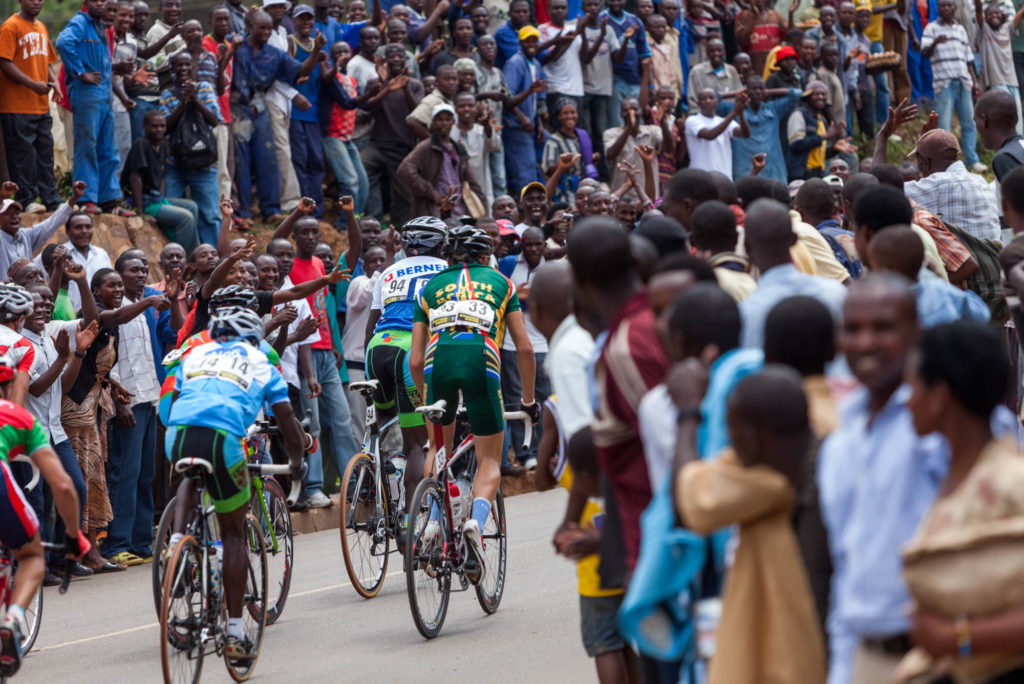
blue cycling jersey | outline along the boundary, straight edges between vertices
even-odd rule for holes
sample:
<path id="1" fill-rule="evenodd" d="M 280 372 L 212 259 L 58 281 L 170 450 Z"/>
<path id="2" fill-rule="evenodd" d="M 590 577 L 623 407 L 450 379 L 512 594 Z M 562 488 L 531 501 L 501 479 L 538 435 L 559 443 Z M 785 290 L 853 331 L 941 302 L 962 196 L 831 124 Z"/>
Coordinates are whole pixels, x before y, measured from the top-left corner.
<path id="1" fill-rule="evenodd" d="M 426 256 L 412 256 L 404 259 L 386 269 L 375 283 L 371 309 L 381 311 L 381 316 L 376 325 L 375 332 L 390 331 L 412 331 L 413 316 L 417 300 L 424 286 L 435 274 L 448 268 L 447 262 L 438 258 Z"/>
<path id="2" fill-rule="evenodd" d="M 210 342 L 194 348 L 184 359 L 176 374 L 175 388 L 180 394 L 171 407 L 168 426 L 181 425 L 199 426 L 224 430 L 232 435 L 243 436 L 262 408 L 289 401 L 287 387 L 279 372 L 269 361 L 264 352 L 242 341 Z"/>

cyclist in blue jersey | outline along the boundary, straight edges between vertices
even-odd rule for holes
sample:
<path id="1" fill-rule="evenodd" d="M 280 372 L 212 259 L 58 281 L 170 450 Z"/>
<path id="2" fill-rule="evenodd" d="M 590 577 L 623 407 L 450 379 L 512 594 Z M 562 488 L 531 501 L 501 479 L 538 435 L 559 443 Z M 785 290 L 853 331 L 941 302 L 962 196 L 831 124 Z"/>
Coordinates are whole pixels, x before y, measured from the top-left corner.
<path id="1" fill-rule="evenodd" d="M 218 307 L 210 321 L 211 342 L 194 347 L 182 362 L 175 379 L 175 396 L 170 412 L 164 448 L 171 462 L 190 457 L 206 459 L 213 465 L 213 473 L 203 476 L 216 513 L 224 549 L 222 572 L 228 616 L 226 651 L 229 660 L 250 660 L 256 655 L 254 646 L 243 632 L 242 615 L 245 584 L 246 551 L 243 537 L 244 521 L 250 496 L 249 478 L 242 444 L 245 432 L 264 406 L 268 406 L 275 417 L 294 473 L 303 467 L 302 453 L 310 438 L 305 436 L 289 402 L 287 387 L 280 374 L 259 348 L 265 330 L 262 321 L 254 311 L 243 307 Z M 187 478 L 178 488 L 173 534 L 168 548 L 173 549 L 183 536 L 187 514 L 193 507 L 195 483 Z"/>
<path id="2" fill-rule="evenodd" d="M 421 403 L 419 393 L 410 373 L 408 358 L 411 341 L 414 309 L 423 287 L 434 275 L 448 268 L 448 262 L 440 258 L 446 248 L 448 231 L 447 225 L 437 217 L 422 216 L 408 222 L 402 227 L 401 238 L 405 258 L 384 270 L 375 283 L 366 332 L 368 343 L 365 365 L 367 377 L 380 381 L 380 386 L 374 396 L 374 403 L 379 409 L 397 412 L 403 436 L 403 448 L 406 459 L 405 479 L 406 509 L 423 473 L 424 451 L 428 442 L 428 436 L 423 417 L 414 410 Z"/>

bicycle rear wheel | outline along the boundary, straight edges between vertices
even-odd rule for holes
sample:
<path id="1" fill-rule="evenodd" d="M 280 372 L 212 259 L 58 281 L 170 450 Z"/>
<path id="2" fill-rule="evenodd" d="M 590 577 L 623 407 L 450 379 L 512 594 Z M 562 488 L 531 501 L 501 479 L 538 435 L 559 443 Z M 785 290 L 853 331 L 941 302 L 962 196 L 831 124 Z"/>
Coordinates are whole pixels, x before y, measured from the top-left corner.
<path id="1" fill-rule="evenodd" d="M 204 602 L 203 553 L 194 537 L 186 535 L 172 552 L 166 565 L 160 619 L 160 654 L 165 684 L 193 684 L 199 681 L 203 663 L 204 651 L 202 632 L 205 625 Z"/>
<path id="2" fill-rule="evenodd" d="M 154 540 L 153 551 L 152 576 L 152 586 L 155 608 L 159 619 L 162 603 L 164 571 L 166 563 L 165 554 L 167 550 L 172 532 L 176 500 L 176 496 L 172 496 L 163 510 Z M 166 553 L 168 557 L 170 553 Z"/>
<path id="3" fill-rule="evenodd" d="M 437 636 L 445 620 L 450 594 L 451 571 L 449 550 L 451 546 L 450 534 L 444 514 L 445 505 L 441 484 L 432 478 L 421 480 L 414 493 L 410 508 L 408 532 L 405 553 L 405 564 L 409 602 L 414 622 L 421 635 L 428 639 Z M 424 544 L 422 537 L 433 510 L 437 512 L 440 533 L 432 543 Z"/>
<path id="4" fill-rule="evenodd" d="M 249 513 L 246 517 L 244 538 L 248 562 L 246 573 L 246 587 L 243 602 L 243 629 L 245 636 L 255 645 L 255 656 L 250 660 L 244 661 L 240 660 L 230 661 L 225 656 L 225 662 L 229 675 L 237 682 L 245 681 L 250 677 L 255 668 L 262 646 L 267 610 L 268 581 L 267 576 L 267 557 L 263 534 L 259 524 L 253 515 Z"/>
<path id="5" fill-rule="evenodd" d="M 273 624 L 281 615 L 289 593 L 293 562 L 293 530 L 285 496 L 278 482 L 273 477 L 263 477 L 263 499 L 266 506 L 266 516 L 261 502 L 254 498 L 252 504 L 253 513 L 259 521 L 264 537 L 267 557 L 268 591 L 267 597 L 268 603 L 266 626 Z"/>
<path id="6" fill-rule="evenodd" d="M 503 497 L 499 489 L 497 493 L 485 526 L 482 532 L 486 572 L 482 581 L 474 587 L 480 607 L 488 614 L 493 614 L 497 609 L 503 594 L 506 568 L 507 548 L 505 511 Z"/>
<path id="7" fill-rule="evenodd" d="M 341 544 L 346 570 L 353 586 L 359 595 L 365 598 L 373 598 L 380 592 L 388 565 L 390 539 L 387 533 L 387 502 L 382 502 L 382 515 L 378 515 L 377 508 L 378 493 L 374 463 L 368 454 L 356 454 L 350 461 L 346 469 L 340 509 L 340 526 Z"/>
<path id="8" fill-rule="evenodd" d="M 40 585 L 31 601 L 25 609 L 25 618 L 28 625 L 28 631 L 22 635 L 22 651 L 23 655 L 27 654 L 33 646 L 38 636 L 40 628 L 43 606 L 43 597 L 42 586 Z"/>

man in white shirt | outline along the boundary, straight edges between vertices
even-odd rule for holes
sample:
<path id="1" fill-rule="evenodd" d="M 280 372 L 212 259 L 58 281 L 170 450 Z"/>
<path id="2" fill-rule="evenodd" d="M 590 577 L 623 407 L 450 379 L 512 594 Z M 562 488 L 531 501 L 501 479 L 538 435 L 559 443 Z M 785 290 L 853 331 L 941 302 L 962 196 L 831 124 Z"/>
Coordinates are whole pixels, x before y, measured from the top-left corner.
<path id="1" fill-rule="evenodd" d="M 545 238 L 542 230 L 532 226 L 522 233 L 522 251 L 517 255 L 511 255 L 499 261 L 499 271 L 506 275 L 515 287 L 522 307 L 527 331 L 536 358 L 535 393 L 538 402 L 542 403 L 550 393 L 550 386 L 544 369 L 548 345 L 546 338 L 536 328 L 527 309 L 533 276 L 538 268 L 544 264 Z M 519 404 L 509 398 L 519 397 L 522 389 L 517 360 L 515 344 L 507 334 L 500 352 L 501 359 L 502 393 L 506 402 L 506 410 L 516 410 Z M 534 436 L 529 451 L 523 449 L 524 428 L 518 420 L 507 423 L 506 440 L 510 440 L 518 462 L 532 469 L 536 464 L 536 450 L 541 434 L 539 424 L 534 426 Z M 508 471 L 510 466 L 504 463 L 501 470 Z"/>
<path id="2" fill-rule="evenodd" d="M 83 212 L 74 212 L 68 220 L 65 229 L 68 239 L 64 246 L 72 262 L 81 265 L 85 269 L 86 281 L 90 283 L 94 274 L 102 268 L 113 268 L 109 255 L 106 250 L 97 247 L 91 243 L 93 235 L 93 221 L 90 214 Z M 68 291 L 68 296 L 75 311 L 79 311 L 82 303 L 81 295 L 77 287 L 70 287 Z"/>
<path id="3" fill-rule="evenodd" d="M 362 257 L 364 274 L 352 279 L 346 293 L 346 314 L 344 328 L 342 335 L 342 346 L 349 375 L 349 383 L 365 380 L 366 327 L 369 316 L 376 284 L 387 261 L 387 253 L 382 246 L 372 245 L 365 250 Z M 347 397 L 351 411 L 353 432 L 358 442 L 363 440 L 365 427 L 362 420 L 367 408 L 365 401 L 359 392 L 347 388 Z"/>
<path id="4" fill-rule="evenodd" d="M 559 98 L 570 97 L 580 107 L 584 93 L 583 67 L 580 56 L 583 38 L 577 34 L 575 21 L 566 22 L 569 10 L 567 0 L 550 0 L 548 7 L 550 21 L 542 23 L 539 27 L 541 45 L 538 52 L 548 86 L 547 99 L 549 111 L 555 111 L 554 105 Z"/>
<path id="5" fill-rule="evenodd" d="M 724 118 L 715 114 L 718 98 L 714 90 L 706 88 L 698 92 L 698 103 L 700 111 L 688 117 L 685 122 L 685 128 L 687 148 L 690 158 L 690 167 L 711 172 L 716 171 L 732 179 L 732 137 L 747 138 L 750 134 L 750 130 L 744 115 L 744 110 L 750 99 L 744 91 L 735 96 L 733 110 Z"/>

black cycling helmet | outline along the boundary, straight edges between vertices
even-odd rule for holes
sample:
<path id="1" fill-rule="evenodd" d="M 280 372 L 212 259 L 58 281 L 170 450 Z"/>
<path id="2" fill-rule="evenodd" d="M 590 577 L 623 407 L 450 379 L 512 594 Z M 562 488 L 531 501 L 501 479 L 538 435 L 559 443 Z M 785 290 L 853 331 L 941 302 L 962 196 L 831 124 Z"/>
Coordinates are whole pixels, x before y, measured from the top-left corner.
<path id="1" fill-rule="evenodd" d="M 209 308 L 211 315 L 221 308 L 231 308 L 240 307 L 249 309 L 255 311 L 257 306 L 257 300 L 255 292 L 251 289 L 241 285 L 230 285 L 216 290 L 209 301 Z"/>
<path id="2" fill-rule="evenodd" d="M 482 229 L 471 226 L 462 226 L 451 231 L 449 256 L 456 261 L 474 260 L 489 254 L 493 248 L 493 243 L 489 235 Z"/>
<path id="3" fill-rule="evenodd" d="M 406 256 L 429 255 L 440 255 L 443 251 L 448 239 L 449 229 L 445 222 L 435 216 L 421 216 L 411 220 L 404 225 L 401 232 L 401 239 Z"/>

